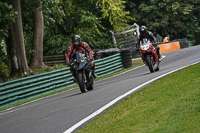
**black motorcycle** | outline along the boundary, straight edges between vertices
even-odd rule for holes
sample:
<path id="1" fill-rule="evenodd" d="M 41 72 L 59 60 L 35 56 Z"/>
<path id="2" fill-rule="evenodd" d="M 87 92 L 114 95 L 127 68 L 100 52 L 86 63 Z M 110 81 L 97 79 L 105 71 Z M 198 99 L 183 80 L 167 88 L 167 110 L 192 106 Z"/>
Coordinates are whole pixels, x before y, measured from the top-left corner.
<path id="1" fill-rule="evenodd" d="M 74 75 L 77 80 L 77 84 L 78 84 L 80 89 L 82 93 L 86 92 L 86 90 L 91 91 L 89 90 L 93 90 L 94 80 L 94 78 L 92 74 L 92 70 L 90 66 L 89 67 L 88 62 L 84 54 L 82 54 L 78 52 L 76 52 L 73 56 L 72 60 L 70 61 L 70 65 L 71 69 L 75 70 L 74 71 Z"/>

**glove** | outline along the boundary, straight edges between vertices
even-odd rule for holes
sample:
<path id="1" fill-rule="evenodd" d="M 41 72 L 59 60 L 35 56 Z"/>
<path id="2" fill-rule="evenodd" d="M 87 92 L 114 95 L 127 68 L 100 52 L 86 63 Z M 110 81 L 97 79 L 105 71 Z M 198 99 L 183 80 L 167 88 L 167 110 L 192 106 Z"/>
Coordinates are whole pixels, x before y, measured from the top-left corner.
<path id="1" fill-rule="evenodd" d="M 67 67 L 69 67 L 70 63 L 71 62 L 66 62 Z"/>
<path id="2" fill-rule="evenodd" d="M 86 60 L 88 61 L 86 62 L 91 62 L 92 60 L 91 56 L 90 58 L 89 56 Z"/>

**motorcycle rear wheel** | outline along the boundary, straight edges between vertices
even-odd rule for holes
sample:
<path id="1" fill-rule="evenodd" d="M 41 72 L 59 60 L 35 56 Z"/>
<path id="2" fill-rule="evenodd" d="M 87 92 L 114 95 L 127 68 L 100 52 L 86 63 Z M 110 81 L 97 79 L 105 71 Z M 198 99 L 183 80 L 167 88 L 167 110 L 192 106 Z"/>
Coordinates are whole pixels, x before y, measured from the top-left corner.
<path id="1" fill-rule="evenodd" d="M 78 82 L 80 90 L 82 93 L 86 92 L 86 85 L 84 83 L 83 72 L 81 71 L 78 72 L 78 76 L 77 79 L 78 77 Z"/>
<path id="2" fill-rule="evenodd" d="M 152 60 L 151 55 L 146 55 L 145 59 L 146 57 L 146 62 L 149 69 L 152 74 L 154 71 L 153 63 Z"/>

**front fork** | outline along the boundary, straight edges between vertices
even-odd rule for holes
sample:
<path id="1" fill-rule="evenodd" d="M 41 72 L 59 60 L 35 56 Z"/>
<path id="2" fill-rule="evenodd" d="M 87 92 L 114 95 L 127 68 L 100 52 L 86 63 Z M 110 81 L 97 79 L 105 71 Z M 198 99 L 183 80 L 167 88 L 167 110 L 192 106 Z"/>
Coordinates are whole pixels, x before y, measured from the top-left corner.
<path id="1" fill-rule="evenodd" d="M 85 70 L 83 70 L 84 72 L 83 73 L 85 81 L 84 83 L 85 83 L 87 88 L 90 86 L 94 79 L 92 75 L 92 70 L 88 71 L 88 72 L 87 74 Z"/>
<path id="2" fill-rule="evenodd" d="M 153 56 L 150 57 L 154 59 L 150 59 L 153 60 L 152 64 L 156 64 L 158 59 L 158 58 L 159 57 L 154 55 L 157 54 L 157 52 L 151 54 L 153 54 Z M 140 55 L 144 64 L 147 65 L 145 58 L 145 56 L 140 53 Z"/>
<path id="3" fill-rule="evenodd" d="M 87 87 L 89 83 L 90 84 L 91 81 L 93 81 L 92 71 L 91 71 L 88 73 L 87 74 L 85 70 L 83 70 L 83 78 L 84 82 L 86 85 Z"/>
<path id="4" fill-rule="evenodd" d="M 73 77 L 77 80 L 78 71 L 76 70 L 71 70 L 72 74 Z M 85 85 L 87 83 L 87 79 L 85 70 L 83 70 L 83 74 L 82 72 L 83 76 L 83 79 Z"/>

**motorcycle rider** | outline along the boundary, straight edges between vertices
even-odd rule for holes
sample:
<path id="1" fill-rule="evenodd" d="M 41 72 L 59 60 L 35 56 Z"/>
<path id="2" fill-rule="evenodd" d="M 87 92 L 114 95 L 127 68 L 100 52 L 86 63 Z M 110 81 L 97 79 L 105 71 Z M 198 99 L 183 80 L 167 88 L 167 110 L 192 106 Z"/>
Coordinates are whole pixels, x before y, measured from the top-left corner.
<path id="1" fill-rule="evenodd" d="M 158 45 L 155 43 L 157 43 L 157 39 L 156 38 L 153 34 L 152 32 L 147 30 L 146 26 L 141 26 L 140 30 L 140 34 L 138 39 L 137 42 L 136 47 L 136 51 L 139 51 L 140 45 L 140 41 L 143 41 L 144 38 L 148 39 L 149 41 L 153 43 L 154 48 L 157 49 L 158 58 L 160 59 L 161 57 L 159 49 L 160 51 L 160 49 Z"/>
<path id="2" fill-rule="evenodd" d="M 169 42 L 170 40 L 170 35 L 166 36 L 163 40 L 163 42 Z"/>
<path id="3" fill-rule="evenodd" d="M 92 74 L 94 78 L 97 78 L 97 76 L 94 71 L 95 65 L 92 61 L 93 59 L 94 52 L 90 49 L 89 45 L 85 42 L 81 42 L 81 39 L 79 35 L 74 35 L 72 38 L 72 43 L 69 47 L 67 51 L 68 51 L 68 53 L 66 57 L 66 62 L 67 66 L 69 66 L 71 58 L 74 58 L 72 57 L 75 52 L 78 52 L 86 55 L 87 59 L 86 59 L 88 63 L 92 70 Z M 70 70 L 73 76 L 74 76 L 74 80 L 76 81 L 76 77 L 75 76 L 74 71 L 71 67 Z"/>

